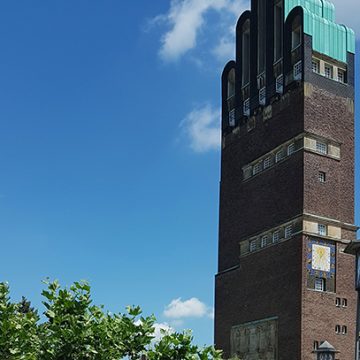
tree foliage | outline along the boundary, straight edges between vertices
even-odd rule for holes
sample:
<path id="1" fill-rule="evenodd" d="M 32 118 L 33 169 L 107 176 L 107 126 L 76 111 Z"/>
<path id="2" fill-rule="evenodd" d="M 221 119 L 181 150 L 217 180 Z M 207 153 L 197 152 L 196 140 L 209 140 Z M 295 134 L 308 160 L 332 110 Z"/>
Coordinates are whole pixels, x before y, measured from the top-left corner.
<path id="1" fill-rule="evenodd" d="M 154 315 L 143 317 L 140 307 L 128 307 L 126 313 L 113 314 L 105 311 L 103 306 L 95 306 L 92 302 L 89 283 L 83 282 L 75 282 L 68 288 L 62 288 L 57 281 L 46 283 L 46 288 L 42 293 L 45 310 L 44 314 L 45 320 L 40 318 L 37 310 L 31 307 L 30 302 L 24 297 L 19 303 L 15 303 L 10 300 L 9 287 L 6 283 L 0 283 L 0 359 L 5 360 L 118 360 L 122 359 L 139 360 L 144 356 L 149 360 L 221 360 L 221 354 L 212 347 L 201 348 L 193 344 L 191 332 L 187 331 L 180 333 L 162 331 L 162 336 L 160 340 L 154 341 L 155 319 Z"/>

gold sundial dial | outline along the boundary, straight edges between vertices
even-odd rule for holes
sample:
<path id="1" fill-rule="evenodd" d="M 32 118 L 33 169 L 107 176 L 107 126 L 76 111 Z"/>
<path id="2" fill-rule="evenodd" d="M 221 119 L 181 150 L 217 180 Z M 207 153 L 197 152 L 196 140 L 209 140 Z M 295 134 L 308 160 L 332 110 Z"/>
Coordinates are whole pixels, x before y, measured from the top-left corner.
<path id="1" fill-rule="evenodd" d="M 314 244 L 312 246 L 312 269 L 317 270 L 328 272 L 330 272 L 331 266 L 331 253 L 330 248 L 331 247 Z"/>

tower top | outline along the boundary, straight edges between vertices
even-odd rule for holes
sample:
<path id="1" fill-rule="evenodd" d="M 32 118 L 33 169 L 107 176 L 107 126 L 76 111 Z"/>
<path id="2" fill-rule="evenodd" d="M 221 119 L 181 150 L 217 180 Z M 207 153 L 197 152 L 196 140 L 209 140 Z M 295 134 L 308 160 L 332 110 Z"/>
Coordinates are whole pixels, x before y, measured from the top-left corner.
<path id="1" fill-rule="evenodd" d="M 285 18 L 295 7 L 299 6 L 303 9 L 304 15 L 304 33 L 305 33 L 313 37 L 313 50 L 326 55 L 330 57 L 343 62 L 347 62 L 347 52 L 355 53 L 355 34 L 353 30 L 344 25 L 337 24 L 335 21 L 335 6 L 330 2 L 326 0 L 285 0 L 284 2 Z"/>

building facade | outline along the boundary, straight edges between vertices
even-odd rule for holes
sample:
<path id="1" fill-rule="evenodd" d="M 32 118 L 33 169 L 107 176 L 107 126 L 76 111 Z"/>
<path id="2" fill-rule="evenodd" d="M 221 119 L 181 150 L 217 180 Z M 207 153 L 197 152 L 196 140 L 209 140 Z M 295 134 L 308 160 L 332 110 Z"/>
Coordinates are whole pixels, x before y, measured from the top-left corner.
<path id="1" fill-rule="evenodd" d="M 337 360 L 354 360 L 356 301 L 357 297 L 354 287 L 354 257 L 343 252 L 347 244 L 356 238 L 357 228 L 354 224 L 354 68 L 355 36 L 351 29 L 335 23 L 334 6 L 326 0 L 251 0 L 251 9 L 240 16 L 236 29 L 236 59 L 225 66 L 222 77 L 222 145 L 221 164 L 218 271 L 215 280 L 215 346 L 223 350 L 225 358 L 235 357 L 250 360 L 314 360 L 313 350 L 327 339 L 338 351 Z"/>

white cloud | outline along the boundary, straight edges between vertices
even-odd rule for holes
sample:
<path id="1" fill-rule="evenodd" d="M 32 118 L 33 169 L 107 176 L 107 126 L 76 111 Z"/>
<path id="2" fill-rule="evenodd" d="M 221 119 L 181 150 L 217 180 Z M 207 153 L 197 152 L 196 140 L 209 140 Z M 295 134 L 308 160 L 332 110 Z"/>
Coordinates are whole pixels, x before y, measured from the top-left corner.
<path id="1" fill-rule="evenodd" d="M 218 44 L 214 47 L 212 51 L 213 53 L 220 62 L 224 62 L 230 59 L 233 59 L 235 55 L 235 44 L 234 37 L 232 36 L 227 37 L 223 36 L 220 40 Z"/>
<path id="2" fill-rule="evenodd" d="M 167 305 L 164 311 L 164 316 L 170 318 L 177 319 L 193 317 L 199 318 L 204 317 L 211 317 L 213 313 L 213 309 L 208 307 L 208 306 L 196 298 L 191 298 L 187 300 L 182 301 L 180 297 L 171 301 L 169 305 Z"/>
<path id="3" fill-rule="evenodd" d="M 226 13 L 233 16 L 227 17 L 222 17 L 216 25 L 218 28 L 226 28 L 231 24 L 235 24 L 237 17 L 241 14 L 241 10 L 245 9 L 243 5 L 248 0 L 172 0 L 170 4 L 170 8 L 167 14 L 157 16 L 152 22 L 154 23 L 165 22 L 170 26 L 170 30 L 163 35 L 161 42 L 162 44 L 159 53 L 162 59 L 169 61 L 176 60 L 190 50 L 196 47 L 199 34 L 201 29 L 207 25 L 205 15 L 209 10 L 213 10 L 219 13 Z M 219 34 L 221 39 L 223 34 Z"/>
<path id="4" fill-rule="evenodd" d="M 205 152 L 219 149 L 220 145 L 220 112 L 212 109 L 210 105 L 205 105 L 204 107 L 195 109 L 188 114 L 182 121 L 180 125 L 184 131 L 190 142 L 190 147 L 196 152 Z"/>

